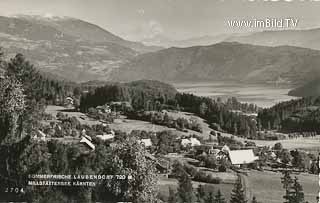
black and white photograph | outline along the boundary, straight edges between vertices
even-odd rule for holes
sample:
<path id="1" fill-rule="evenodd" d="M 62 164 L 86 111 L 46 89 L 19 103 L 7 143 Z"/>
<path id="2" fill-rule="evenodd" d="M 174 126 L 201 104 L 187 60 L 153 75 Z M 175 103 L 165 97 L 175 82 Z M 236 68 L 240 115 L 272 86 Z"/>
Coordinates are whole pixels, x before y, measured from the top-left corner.
<path id="1" fill-rule="evenodd" d="M 319 168 L 320 142 L 320 0 L 0 0 L 0 203 L 279 203 L 320 203 L 320 172 Z"/>

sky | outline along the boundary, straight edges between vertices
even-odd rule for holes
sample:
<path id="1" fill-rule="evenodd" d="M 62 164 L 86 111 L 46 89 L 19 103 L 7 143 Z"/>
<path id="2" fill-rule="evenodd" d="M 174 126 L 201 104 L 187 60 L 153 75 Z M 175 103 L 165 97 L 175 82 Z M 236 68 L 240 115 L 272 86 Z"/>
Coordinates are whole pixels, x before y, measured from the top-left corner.
<path id="1" fill-rule="evenodd" d="M 0 0 L 0 15 L 6 15 L 24 14 L 52 16 L 66 16 L 78 18 L 98 25 L 119 36 L 129 40 L 140 41 L 144 39 L 156 37 L 166 37 L 172 39 L 179 40 L 203 36 L 211 36 L 218 35 L 223 33 L 251 31 L 251 30 L 231 28 L 227 26 L 227 20 L 249 19 L 278 18 L 294 17 L 299 20 L 298 29 L 304 29 L 314 27 L 320 27 L 320 0 Z"/>

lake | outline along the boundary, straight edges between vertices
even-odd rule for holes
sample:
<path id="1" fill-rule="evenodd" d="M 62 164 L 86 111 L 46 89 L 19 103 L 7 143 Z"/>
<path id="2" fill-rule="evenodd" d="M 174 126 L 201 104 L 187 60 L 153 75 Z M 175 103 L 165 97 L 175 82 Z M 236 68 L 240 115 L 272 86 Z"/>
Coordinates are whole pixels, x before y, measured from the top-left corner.
<path id="1" fill-rule="evenodd" d="M 220 98 L 225 99 L 231 97 L 235 97 L 241 102 L 253 103 L 260 107 L 270 107 L 282 101 L 286 101 L 297 98 L 287 95 L 290 89 L 289 87 L 278 87 L 274 85 L 248 84 L 229 83 L 219 82 L 210 83 L 206 82 L 207 83 L 179 83 L 173 84 L 179 92 L 190 93 L 200 96 L 205 96 L 215 98 L 222 97 Z"/>

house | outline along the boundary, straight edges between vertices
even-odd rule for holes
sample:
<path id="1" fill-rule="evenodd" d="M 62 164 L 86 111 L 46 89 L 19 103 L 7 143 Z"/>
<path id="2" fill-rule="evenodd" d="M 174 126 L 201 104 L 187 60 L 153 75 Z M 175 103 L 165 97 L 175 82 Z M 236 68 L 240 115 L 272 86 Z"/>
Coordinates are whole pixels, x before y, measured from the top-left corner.
<path id="1" fill-rule="evenodd" d="M 255 161 L 259 159 L 257 156 L 255 156 L 252 149 L 248 150 L 235 150 L 229 151 L 229 157 L 232 164 L 233 165 L 241 166 L 239 165 L 241 165 L 253 163 Z"/>
<path id="2" fill-rule="evenodd" d="M 201 145 L 201 142 L 196 138 L 192 138 L 186 139 L 187 138 L 181 140 L 181 144 L 183 147 L 192 146 L 190 147 L 199 146 Z"/>
<path id="3" fill-rule="evenodd" d="M 96 137 L 104 141 L 113 139 L 115 136 L 112 134 L 104 134 L 102 135 L 97 135 Z"/>
<path id="4" fill-rule="evenodd" d="M 114 130 L 113 132 L 111 129 L 110 133 L 101 135 L 97 135 L 96 137 L 104 141 L 106 140 L 110 140 L 114 138 L 115 136 Z"/>
<path id="5" fill-rule="evenodd" d="M 111 113 L 111 109 L 109 105 L 105 105 L 101 106 L 97 106 L 96 109 L 97 109 L 99 113 Z"/>
<path id="6" fill-rule="evenodd" d="M 74 99 L 71 97 L 66 97 L 65 100 L 65 106 L 70 107 L 74 105 Z"/>
<path id="7" fill-rule="evenodd" d="M 40 130 L 38 130 L 37 129 L 36 134 L 37 135 L 33 136 L 33 139 L 42 140 L 40 141 L 45 141 L 47 136 L 47 135 Z"/>
<path id="8" fill-rule="evenodd" d="M 121 101 L 123 102 L 110 102 L 110 108 L 114 110 L 115 111 L 125 111 L 131 109 L 132 109 L 132 107 L 131 103 L 126 101 Z"/>
<path id="9" fill-rule="evenodd" d="M 216 154 L 220 151 L 219 146 L 212 144 L 202 144 L 198 146 L 194 146 L 194 148 L 197 154 L 203 154 L 201 153 L 212 154 Z"/>
<path id="10" fill-rule="evenodd" d="M 95 149 L 95 147 L 93 143 L 85 137 L 81 137 L 83 138 L 80 140 L 80 143 L 84 144 L 84 145 L 92 151 L 96 150 Z"/>

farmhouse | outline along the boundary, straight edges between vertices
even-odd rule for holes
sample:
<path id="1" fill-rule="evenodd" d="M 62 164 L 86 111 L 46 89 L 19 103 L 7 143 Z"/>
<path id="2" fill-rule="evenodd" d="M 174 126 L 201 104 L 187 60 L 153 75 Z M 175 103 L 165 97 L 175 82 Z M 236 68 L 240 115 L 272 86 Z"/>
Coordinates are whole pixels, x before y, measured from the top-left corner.
<path id="1" fill-rule="evenodd" d="M 111 133 L 106 134 L 105 132 L 103 135 L 97 135 L 96 137 L 100 139 L 105 141 L 106 140 L 110 140 L 114 138 L 115 137 L 115 133 L 112 129 L 110 132 Z"/>
<path id="2" fill-rule="evenodd" d="M 218 146 L 213 144 L 202 144 L 198 146 L 194 146 L 194 148 L 197 154 L 203 154 L 201 153 L 212 154 L 217 154 L 220 150 L 221 147 Z"/>
<path id="3" fill-rule="evenodd" d="M 34 135 L 33 139 L 37 139 L 43 141 L 45 141 L 47 136 L 47 135 L 40 130 L 37 130 L 37 132 L 35 136 Z"/>
<path id="4" fill-rule="evenodd" d="M 66 97 L 65 100 L 65 105 L 66 107 L 70 107 L 74 105 L 74 99 L 71 97 Z"/>
<path id="5" fill-rule="evenodd" d="M 97 135 L 96 137 L 104 141 L 113 139 L 115 137 L 114 134 L 104 134 L 102 135 Z"/>
<path id="6" fill-rule="evenodd" d="M 247 164 L 252 163 L 257 160 L 258 160 L 258 157 L 255 156 L 253 152 L 253 150 L 249 149 L 251 150 L 235 150 L 229 151 L 229 157 L 232 164 L 238 166 Z"/>
<path id="7" fill-rule="evenodd" d="M 97 109 L 99 113 L 111 113 L 111 110 L 109 105 L 105 105 L 101 106 L 97 106 L 96 109 Z"/>
<path id="8" fill-rule="evenodd" d="M 91 150 L 94 151 L 95 149 L 95 147 L 93 143 L 85 137 L 82 137 L 81 141 L 80 139 L 80 143 L 81 143 Z"/>
<path id="9" fill-rule="evenodd" d="M 195 146 L 199 146 L 201 145 L 200 141 L 196 138 L 191 138 L 187 139 L 182 139 L 181 141 L 181 145 L 184 147 L 190 146 L 194 147 Z"/>

